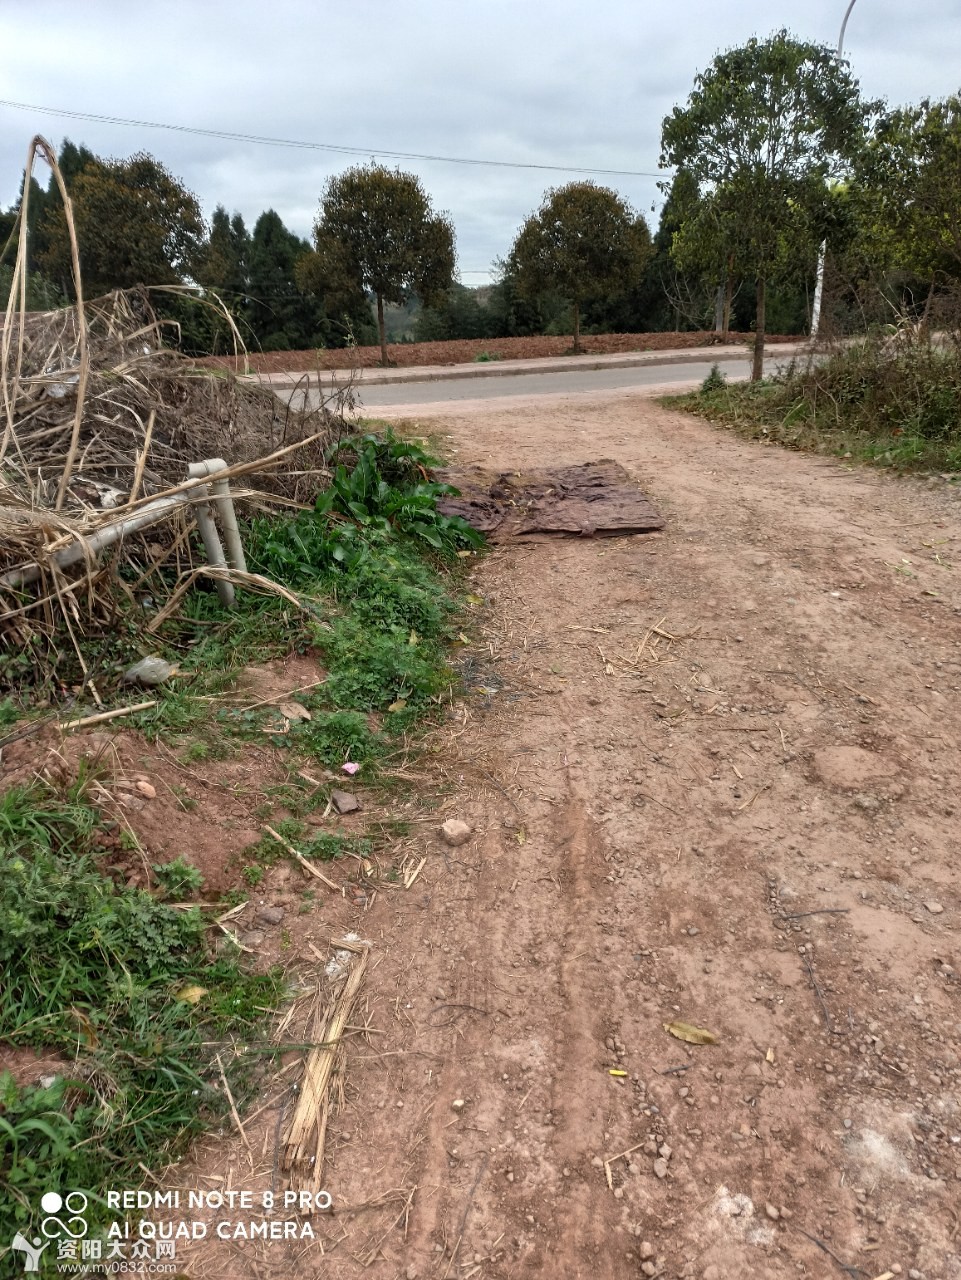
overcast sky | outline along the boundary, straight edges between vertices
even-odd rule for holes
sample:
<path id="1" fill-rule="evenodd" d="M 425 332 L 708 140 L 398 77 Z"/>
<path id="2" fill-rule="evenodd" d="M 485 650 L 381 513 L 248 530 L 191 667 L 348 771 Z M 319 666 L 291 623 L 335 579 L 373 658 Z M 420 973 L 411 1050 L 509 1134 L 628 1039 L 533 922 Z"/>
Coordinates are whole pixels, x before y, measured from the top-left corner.
<path id="1" fill-rule="evenodd" d="M 373 157 L 418 173 L 438 209 L 449 211 L 457 229 L 459 267 L 465 284 L 481 284 L 545 189 L 598 169 L 657 172 L 661 119 L 690 92 L 694 75 L 720 50 L 785 26 L 804 38 L 836 44 L 847 0 L 572 0 L 341 0 L 163 0 L 0 0 L 0 98 L 47 108 L 355 148 L 353 155 L 262 145 L 144 127 L 129 127 L 0 106 L 0 207 L 15 201 L 29 138 L 40 132 L 57 146 L 66 136 L 106 157 L 150 151 L 199 196 L 208 217 L 218 203 L 243 214 L 249 225 L 270 206 L 299 234 L 308 236 L 326 177 Z M 961 89 L 961 7 L 956 0 L 857 0 L 848 28 L 845 51 L 866 93 L 902 103 Z M 655 225 L 661 201 L 654 176 L 591 176 L 614 187 Z M 565 172 L 390 159 L 387 151 L 565 167 Z"/>

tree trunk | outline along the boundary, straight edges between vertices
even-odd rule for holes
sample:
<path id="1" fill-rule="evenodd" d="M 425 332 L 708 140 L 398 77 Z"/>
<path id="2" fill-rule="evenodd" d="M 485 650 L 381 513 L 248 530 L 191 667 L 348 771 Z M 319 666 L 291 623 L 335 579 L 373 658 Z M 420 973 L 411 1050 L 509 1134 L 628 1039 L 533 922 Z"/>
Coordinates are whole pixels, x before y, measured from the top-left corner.
<path id="1" fill-rule="evenodd" d="M 573 350 L 575 354 L 580 354 L 581 350 L 580 345 L 579 318 L 579 306 L 577 300 L 573 304 Z"/>
<path id="2" fill-rule="evenodd" d="M 925 340 L 928 338 L 930 319 L 930 314 L 936 286 L 936 280 L 932 278 L 927 295 L 922 315 L 917 326 L 917 333 L 918 337 Z"/>
<path id="3" fill-rule="evenodd" d="M 379 292 L 377 295 L 377 318 L 382 360 L 381 359 L 382 366 L 386 367 L 390 364 L 387 350 L 383 299 Z"/>
<path id="4" fill-rule="evenodd" d="M 723 333 L 724 319 L 725 295 L 725 285 L 718 285 L 715 298 L 715 306 L 714 329 L 715 334 L 719 336 Z"/>
<path id="5" fill-rule="evenodd" d="M 723 330 L 722 335 L 725 341 L 729 340 L 731 315 L 733 302 L 734 284 L 734 260 L 732 254 L 729 259 L 726 282 L 723 319 Z"/>
<path id="6" fill-rule="evenodd" d="M 766 280 L 762 277 L 757 280 L 756 331 L 751 381 L 756 382 L 762 380 L 765 342 L 766 320 Z"/>

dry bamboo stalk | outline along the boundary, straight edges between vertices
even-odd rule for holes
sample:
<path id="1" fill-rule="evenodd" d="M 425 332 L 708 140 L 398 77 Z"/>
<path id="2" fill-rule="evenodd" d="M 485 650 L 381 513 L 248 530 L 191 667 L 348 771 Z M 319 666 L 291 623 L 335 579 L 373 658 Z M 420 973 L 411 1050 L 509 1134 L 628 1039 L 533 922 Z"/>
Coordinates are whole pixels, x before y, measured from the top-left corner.
<path id="1" fill-rule="evenodd" d="M 315 877 L 321 880 L 336 892 L 343 893 L 343 888 L 328 878 L 298 851 L 290 842 L 268 825 L 265 825 L 264 830 L 287 850 L 303 868 Z"/>
<path id="2" fill-rule="evenodd" d="M 143 446 L 138 458 L 134 477 L 129 495 L 128 502 L 135 500 L 143 478 L 147 457 L 151 444 L 153 431 L 156 419 L 156 409 L 151 409 L 146 428 Z"/>
<path id="3" fill-rule="evenodd" d="M 325 1137 L 329 1112 L 329 1092 L 336 1067 L 343 1052 L 341 1041 L 343 1031 L 348 1022 L 362 984 L 370 953 L 366 949 L 354 963 L 348 976 L 337 995 L 328 1007 L 312 1037 L 319 1046 L 311 1051 L 306 1060 L 303 1081 L 298 1101 L 284 1138 L 280 1159 L 280 1168 L 288 1177 L 288 1185 L 293 1185 L 291 1178 L 310 1179 L 308 1184 L 315 1192 L 321 1189 Z"/>
<path id="4" fill-rule="evenodd" d="M 157 705 L 157 700 L 150 700 L 136 704 L 88 716 L 75 720 L 63 722 L 58 725 L 59 730 L 66 731 L 101 723 L 149 709 Z"/>

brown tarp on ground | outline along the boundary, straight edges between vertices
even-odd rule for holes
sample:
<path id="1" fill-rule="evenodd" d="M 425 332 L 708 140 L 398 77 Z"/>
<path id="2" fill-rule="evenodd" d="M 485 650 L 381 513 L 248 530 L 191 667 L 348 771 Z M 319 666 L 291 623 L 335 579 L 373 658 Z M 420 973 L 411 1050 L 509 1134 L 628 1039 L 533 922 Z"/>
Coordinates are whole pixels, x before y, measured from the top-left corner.
<path id="1" fill-rule="evenodd" d="M 441 499 L 437 506 L 443 514 L 461 516 L 495 542 L 518 536 L 547 535 L 576 536 L 616 536 L 661 530 L 665 522 L 643 492 L 620 465 L 608 459 L 580 465 L 515 472 L 492 473 L 476 466 L 462 471 L 452 467 L 437 473 L 437 478 L 457 487 L 462 496 Z"/>

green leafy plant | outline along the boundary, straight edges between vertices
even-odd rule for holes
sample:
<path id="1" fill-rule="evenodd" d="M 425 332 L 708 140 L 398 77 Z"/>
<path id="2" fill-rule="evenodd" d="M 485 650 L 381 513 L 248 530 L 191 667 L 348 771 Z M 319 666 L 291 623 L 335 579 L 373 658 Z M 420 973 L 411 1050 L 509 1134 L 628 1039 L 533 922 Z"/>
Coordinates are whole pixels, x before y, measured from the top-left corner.
<path id="1" fill-rule="evenodd" d="M 701 394 L 710 394 L 724 388 L 727 384 L 727 380 L 718 363 L 714 362 L 709 373 L 704 379 L 701 384 L 700 390 Z"/>
<path id="2" fill-rule="evenodd" d="M 142 1161 L 171 1159 L 193 1135 L 219 1118 L 226 1109 L 215 1059 L 219 1051 L 235 1098 L 243 1100 L 254 1085 L 250 1059 L 230 1053 L 230 1040 L 239 1033 L 255 1041 L 266 1009 L 277 1003 L 284 991 L 280 973 L 246 974 L 230 957 L 209 952 L 201 910 L 179 911 L 102 873 L 97 862 L 100 815 L 87 799 L 87 777 L 61 791 L 44 784 L 7 789 L 0 803 L 0 1041 L 37 1048 L 64 1061 L 53 1087 L 18 1086 L 9 1075 L 0 1076 L 0 1239 L 7 1240 L 30 1219 L 41 1194 L 52 1185 L 83 1187 L 95 1195 L 106 1183 L 139 1182 Z"/>
<path id="3" fill-rule="evenodd" d="M 157 881 L 165 896 L 178 899 L 194 896 L 200 891 L 204 882 L 203 876 L 196 866 L 181 856 L 166 864 L 153 864 L 152 869 Z"/>

